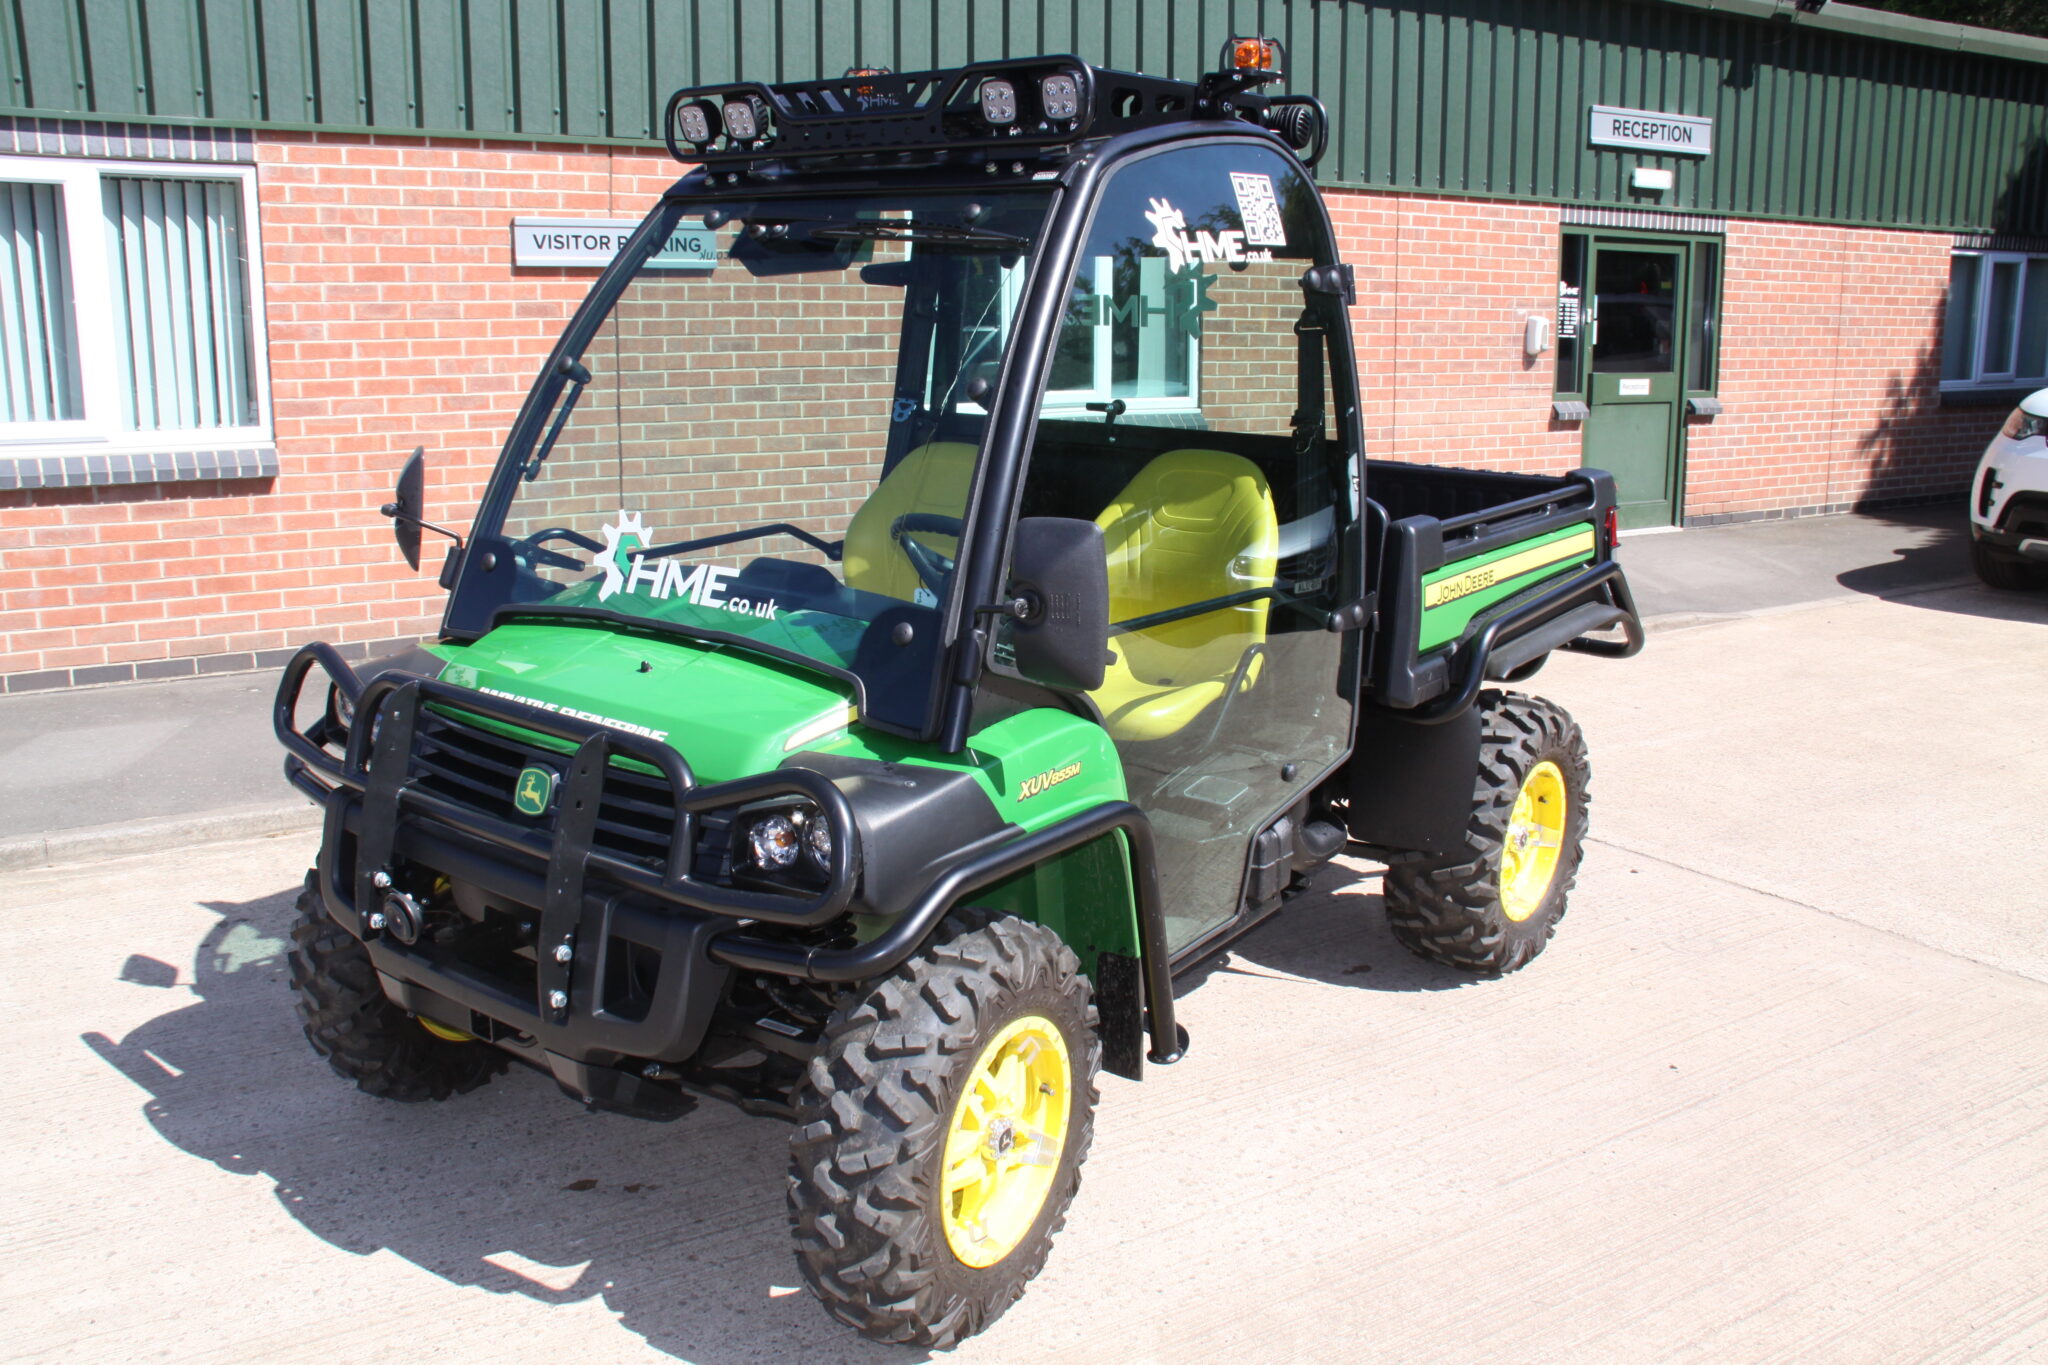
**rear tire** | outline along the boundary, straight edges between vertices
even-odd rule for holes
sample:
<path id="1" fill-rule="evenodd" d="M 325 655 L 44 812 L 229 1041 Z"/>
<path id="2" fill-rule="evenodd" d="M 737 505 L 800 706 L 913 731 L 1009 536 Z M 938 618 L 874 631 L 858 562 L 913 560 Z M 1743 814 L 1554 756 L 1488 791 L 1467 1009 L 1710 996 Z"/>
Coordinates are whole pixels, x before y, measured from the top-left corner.
<path id="1" fill-rule="evenodd" d="M 1384 877 L 1384 903 L 1394 937 L 1420 957 L 1492 977 L 1522 968 L 1545 948 L 1564 912 L 1580 859 L 1585 830 L 1589 765 L 1582 733 L 1565 710 L 1541 698 L 1488 690 L 1477 701 L 1483 712 L 1480 757 L 1463 849 L 1449 857 L 1396 865 Z M 1546 865 L 1541 861 L 1554 838 L 1555 858 Z"/>
<path id="2" fill-rule="evenodd" d="M 453 1042 L 439 1037 L 384 996 L 366 946 L 327 915 L 313 873 L 309 872 L 291 932 L 290 975 L 304 1032 L 314 1051 L 326 1059 L 333 1070 L 368 1094 L 403 1102 L 443 1100 L 478 1088 L 506 1069 L 509 1059 L 495 1048 L 478 1041 Z"/>
<path id="3" fill-rule="evenodd" d="M 1981 581 L 1988 586 L 2003 590 L 2028 590 L 2048 586 L 2048 567 L 2008 555 L 1973 538 L 1969 546 L 1972 568 Z"/>
<path id="4" fill-rule="evenodd" d="M 788 1196 L 800 1272 L 831 1314 L 879 1341 L 942 1349 L 980 1331 L 1016 1301 L 1042 1266 L 1076 1188 L 1091 1138 L 1100 1050 L 1091 990 L 1073 952 L 1050 929 L 1015 918 L 971 909 L 948 916 L 926 948 L 836 1012 L 796 1093 Z M 1003 1120 L 1000 1092 L 1013 1092 L 1028 1105 L 1057 1106 L 1055 1134 Z M 1003 1181 L 1024 1181 L 1025 1199 L 1004 1201 Z M 1061 1084 L 1039 1080 L 1039 1068 L 1056 1060 Z"/>

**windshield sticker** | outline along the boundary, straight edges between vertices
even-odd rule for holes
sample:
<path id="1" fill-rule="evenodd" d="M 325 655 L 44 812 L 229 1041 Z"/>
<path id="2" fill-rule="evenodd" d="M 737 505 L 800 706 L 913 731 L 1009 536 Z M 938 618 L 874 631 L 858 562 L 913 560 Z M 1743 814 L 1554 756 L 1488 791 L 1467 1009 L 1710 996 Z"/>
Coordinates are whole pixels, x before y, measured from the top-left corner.
<path id="1" fill-rule="evenodd" d="M 1244 232 L 1236 229 L 1188 231 L 1184 214 L 1167 199 L 1152 198 L 1145 216 L 1155 227 L 1152 243 L 1167 253 L 1170 271 L 1178 273 L 1200 263 L 1219 263 L 1238 264 L 1250 261 L 1271 261 L 1270 250 L 1246 251 Z"/>
<path id="2" fill-rule="evenodd" d="M 675 559 L 654 559 L 635 552 L 649 548 L 650 535 L 638 515 L 621 510 L 617 523 L 602 526 L 607 548 L 596 558 L 604 576 L 597 595 L 601 602 L 621 593 L 637 596 L 644 585 L 649 600 L 683 599 L 694 605 L 719 608 L 732 613 L 770 621 L 778 618 L 778 604 L 771 598 L 756 599 L 727 597 L 729 580 L 741 572 L 732 566 L 701 564 L 687 566 Z"/>
<path id="3" fill-rule="evenodd" d="M 622 591 L 629 591 L 628 572 L 635 577 L 651 567 L 644 561 L 630 559 L 629 551 L 646 547 L 648 543 L 644 527 L 638 515 L 621 509 L 616 525 L 607 523 L 601 528 L 606 546 L 595 562 L 603 570 L 604 580 L 598 591 L 599 600 L 603 601 Z"/>
<path id="4" fill-rule="evenodd" d="M 1230 178 L 1242 221 L 1245 241 L 1253 245 L 1286 246 L 1287 240 L 1271 177 L 1265 174 L 1253 173 L 1231 173 Z"/>

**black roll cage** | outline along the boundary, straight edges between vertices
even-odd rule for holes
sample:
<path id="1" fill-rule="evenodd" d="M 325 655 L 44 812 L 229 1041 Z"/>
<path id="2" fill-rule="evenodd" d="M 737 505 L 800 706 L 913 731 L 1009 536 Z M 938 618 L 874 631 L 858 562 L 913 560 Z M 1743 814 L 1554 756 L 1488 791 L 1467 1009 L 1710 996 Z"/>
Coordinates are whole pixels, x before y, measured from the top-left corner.
<path id="1" fill-rule="evenodd" d="M 1183 144 L 1245 143 L 1275 151 L 1308 173 L 1307 167 L 1281 137 L 1243 120 L 1183 118 L 1142 124 L 1103 140 L 1070 147 L 993 149 L 1026 159 L 982 162 L 997 173 L 974 176 L 963 163 L 888 171 L 889 188 L 903 192 L 964 193 L 1043 188 L 1033 177 L 1055 167 L 1046 219 L 1027 257 L 1024 289 L 993 393 L 963 525 L 954 589 L 943 604 L 931 709 L 920 727 L 897 725 L 870 715 L 861 679 L 846 670 L 742 636 L 719 633 L 718 639 L 853 683 L 863 723 L 956 753 L 965 748 L 975 689 L 988 652 L 989 634 L 978 609 L 998 601 L 1022 477 L 1078 249 L 1093 221 L 1095 189 L 1117 166 Z M 523 465 L 514 455 L 531 449 L 570 378 L 565 362 L 582 353 L 636 273 L 651 238 L 668 231 L 673 209 L 704 200 L 821 198 L 873 194 L 876 177 L 827 172 L 797 175 L 771 163 L 752 172 L 704 166 L 675 183 L 596 281 L 549 354 L 510 429 L 478 509 L 477 518 L 501 521 Z M 1356 373 L 1349 326 L 1332 328 L 1330 366 L 1339 389 L 1331 403 L 1341 438 L 1363 463 L 1357 431 Z M 554 614 L 543 604 L 506 604 L 482 620 L 457 614 L 474 556 L 464 555 L 441 625 L 444 638 L 477 640 L 503 618 Z M 648 628 L 648 621 L 587 608 L 575 614 Z M 1328 213 L 1319 200 L 1315 209 L 1329 235 Z M 1033 368 L 1020 372 L 1020 357 L 1031 357 Z M 1150 82 L 1193 91 L 1177 82 Z"/>

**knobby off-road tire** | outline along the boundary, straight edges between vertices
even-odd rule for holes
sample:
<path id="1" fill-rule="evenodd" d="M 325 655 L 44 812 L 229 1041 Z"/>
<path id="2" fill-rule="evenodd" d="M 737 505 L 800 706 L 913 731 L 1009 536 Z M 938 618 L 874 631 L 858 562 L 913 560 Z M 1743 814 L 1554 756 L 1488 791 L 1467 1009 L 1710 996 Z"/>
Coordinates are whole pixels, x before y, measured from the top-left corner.
<path id="1" fill-rule="evenodd" d="M 2004 590 L 2029 590 L 2048 586 L 2048 566 L 2008 555 L 1973 539 L 1970 545 L 1970 557 L 1973 570 L 1982 582 L 1991 587 Z"/>
<path id="2" fill-rule="evenodd" d="M 1395 939 L 1422 957 L 1479 974 L 1496 976 L 1522 968 L 1544 949 L 1563 913 L 1580 860 L 1586 822 L 1589 763 L 1580 728 L 1563 709 L 1541 698 L 1489 690 L 1481 694 L 1482 740 L 1472 810 L 1465 830 L 1464 849 L 1450 856 L 1391 867 L 1384 880 L 1385 907 Z M 1561 786 L 1565 808 L 1556 860 L 1540 896 L 1516 907 L 1525 915 L 1516 920 L 1503 894 L 1502 867 L 1517 801 L 1533 773 L 1547 763 L 1555 767 L 1537 781 L 1551 791 Z"/>
<path id="3" fill-rule="evenodd" d="M 877 1340 L 942 1348 L 980 1331 L 1016 1300 L 1043 1266 L 1053 1234 L 1062 1226 L 1091 1140 L 1100 1050 L 1091 988 L 1073 953 L 1051 930 L 1013 917 L 972 909 L 949 916 L 923 951 L 838 1010 L 797 1092 L 788 1194 L 800 1273 L 833 1315 Z M 1057 1027 L 1071 1075 L 1065 1129 L 1049 1186 L 1027 1231 L 995 1262 L 979 1269 L 956 1254 L 949 1239 L 944 1169 L 964 1096 L 985 1055 L 998 1053 L 1006 1032 Z"/>
<path id="4" fill-rule="evenodd" d="M 383 995 L 367 948 L 327 915 L 311 872 L 297 904 L 298 917 L 291 930 L 290 973 L 304 1032 L 314 1051 L 326 1059 L 334 1071 L 373 1096 L 407 1102 L 442 1100 L 476 1089 L 507 1068 L 509 1058 L 482 1042 L 452 1042 L 436 1036 Z"/>

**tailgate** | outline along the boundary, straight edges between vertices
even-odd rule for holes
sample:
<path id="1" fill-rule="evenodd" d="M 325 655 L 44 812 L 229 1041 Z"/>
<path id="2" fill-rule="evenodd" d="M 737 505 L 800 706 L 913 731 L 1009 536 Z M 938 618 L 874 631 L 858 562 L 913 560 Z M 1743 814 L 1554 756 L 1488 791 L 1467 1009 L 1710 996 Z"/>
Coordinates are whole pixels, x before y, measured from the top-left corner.
<path id="1" fill-rule="evenodd" d="M 1374 701 L 1394 708 L 1415 708 L 1449 693 L 1453 711 L 1469 701 L 1487 676 L 1497 679 L 1592 630 L 1623 623 L 1630 640 L 1596 652 L 1636 652 L 1641 630 L 1619 566 L 1614 563 L 1608 523 L 1615 501 L 1612 477 L 1598 470 L 1578 470 L 1547 489 L 1486 509 L 1451 518 L 1407 516 L 1387 527 L 1380 565 L 1380 610 L 1370 674 Z"/>

